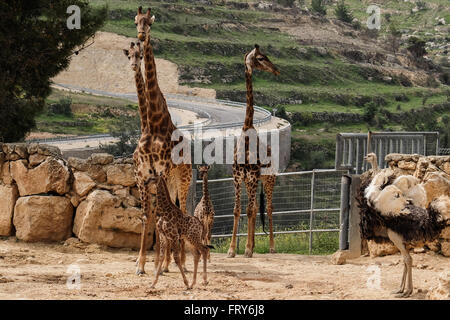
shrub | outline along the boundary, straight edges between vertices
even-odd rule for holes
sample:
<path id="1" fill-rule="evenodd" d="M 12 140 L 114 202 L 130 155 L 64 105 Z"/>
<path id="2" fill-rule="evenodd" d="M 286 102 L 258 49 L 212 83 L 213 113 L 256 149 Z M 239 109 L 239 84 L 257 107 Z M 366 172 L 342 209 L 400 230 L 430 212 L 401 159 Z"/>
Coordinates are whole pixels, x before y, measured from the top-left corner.
<path id="1" fill-rule="evenodd" d="M 336 17 L 340 20 L 347 23 L 352 23 L 352 22 L 354 18 L 348 7 L 345 5 L 345 1 L 343 0 L 337 4 L 335 11 Z"/>
<path id="2" fill-rule="evenodd" d="M 71 98 L 60 98 L 59 102 L 51 104 L 47 106 L 48 114 L 52 114 L 69 116 L 73 116 L 72 109 L 71 110 L 72 102 Z"/>
<path id="3" fill-rule="evenodd" d="M 325 16 L 326 14 L 326 8 L 324 2 L 324 0 L 312 0 L 311 5 L 311 7 L 312 11 L 320 15 Z"/>

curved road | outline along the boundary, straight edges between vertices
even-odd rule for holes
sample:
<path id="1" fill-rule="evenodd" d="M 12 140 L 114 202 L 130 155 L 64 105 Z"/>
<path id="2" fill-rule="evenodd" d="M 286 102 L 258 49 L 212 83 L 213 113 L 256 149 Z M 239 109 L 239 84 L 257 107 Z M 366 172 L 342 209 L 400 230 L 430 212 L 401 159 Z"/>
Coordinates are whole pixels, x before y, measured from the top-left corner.
<path id="1" fill-rule="evenodd" d="M 200 115 L 201 118 L 206 118 L 209 120 L 205 123 L 205 127 L 235 127 L 242 126 L 245 118 L 245 104 L 219 100 L 207 99 L 195 97 L 171 94 L 164 94 L 169 107 L 192 111 Z M 90 89 L 64 84 L 55 84 L 56 86 L 73 91 L 82 92 L 101 96 L 125 99 L 137 103 L 137 94 L 126 94 L 114 93 Z M 270 121 L 270 114 L 268 111 L 255 107 L 255 112 L 254 117 L 255 123 L 262 122 Z M 175 117 L 173 122 L 179 123 Z"/>

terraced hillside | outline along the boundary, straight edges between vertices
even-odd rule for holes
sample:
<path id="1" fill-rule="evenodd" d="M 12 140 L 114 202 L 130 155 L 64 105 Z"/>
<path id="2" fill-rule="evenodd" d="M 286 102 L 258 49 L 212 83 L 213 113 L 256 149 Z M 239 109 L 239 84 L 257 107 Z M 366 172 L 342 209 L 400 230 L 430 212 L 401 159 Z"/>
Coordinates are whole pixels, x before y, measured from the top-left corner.
<path id="1" fill-rule="evenodd" d="M 448 39 L 449 5 L 445 0 L 417 1 L 378 1 L 381 11 L 381 29 L 377 32 L 368 29 L 365 22 L 369 16 L 365 11 L 372 2 L 355 0 L 345 2 L 356 20 L 346 23 L 335 18 L 336 1 L 325 1 L 327 10 L 326 17 L 311 12 L 311 1 L 295 1 L 293 7 L 284 7 L 278 3 L 288 4 L 292 1 L 267 1 L 261 2 L 216 0 L 186 1 L 137 1 L 109 0 L 109 18 L 103 30 L 131 37 L 137 36 L 133 20 L 138 5 L 151 6 L 156 22 L 152 29 L 153 42 L 156 56 L 178 64 L 181 84 L 215 89 L 219 98 L 245 101 L 245 90 L 243 56 L 257 42 L 282 72 L 279 77 L 259 72 L 255 77 L 255 102 L 270 109 L 276 108 L 279 116 L 287 118 L 294 126 L 292 150 L 293 167 L 302 169 L 321 166 L 332 166 L 334 157 L 334 140 L 336 132 L 378 130 L 438 130 L 442 132 L 443 145 L 448 144 L 450 110 L 448 80 Z M 414 57 L 410 49 L 412 36 L 425 41 L 428 57 Z M 397 39 L 399 46 L 394 54 L 392 43 L 392 29 L 398 30 Z M 105 1 L 91 0 L 93 6 L 105 5 Z"/>

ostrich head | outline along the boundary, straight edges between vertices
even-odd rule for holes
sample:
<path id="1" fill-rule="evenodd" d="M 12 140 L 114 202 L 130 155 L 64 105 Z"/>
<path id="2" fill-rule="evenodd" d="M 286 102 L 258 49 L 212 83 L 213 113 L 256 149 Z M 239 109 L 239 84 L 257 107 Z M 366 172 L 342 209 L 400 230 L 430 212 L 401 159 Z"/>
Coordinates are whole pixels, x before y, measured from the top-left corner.
<path id="1" fill-rule="evenodd" d="M 375 153 L 368 153 L 364 158 L 364 160 L 368 162 L 371 166 L 373 171 L 377 171 L 379 170 L 377 161 L 377 157 Z"/>

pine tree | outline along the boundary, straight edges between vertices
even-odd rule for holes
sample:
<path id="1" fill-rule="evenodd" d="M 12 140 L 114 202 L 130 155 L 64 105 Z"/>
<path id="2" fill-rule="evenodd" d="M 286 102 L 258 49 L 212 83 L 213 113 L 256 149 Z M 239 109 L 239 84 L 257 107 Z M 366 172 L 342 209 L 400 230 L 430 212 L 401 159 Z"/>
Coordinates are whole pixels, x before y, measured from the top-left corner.
<path id="1" fill-rule="evenodd" d="M 0 141 L 11 142 L 22 140 L 25 136 L 35 125 L 35 116 L 43 109 L 45 98 L 49 95 L 51 79 L 68 66 L 75 49 L 84 43 L 103 25 L 107 14 L 107 8 L 93 9 L 86 0 L 9 0 L 0 2 Z M 67 19 L 71 16 L 67 12 L 67 8 L 72 5 L 77 5 L 81 10 L 81 29 L 68 30 Z"/>
<path id="2" fill-rule="evenodd" d="M 337 4 L 335 11 L 336 17 L 340 20 L 344 22 L 350 23 L 352 22 L 354 18 L 348 7 L 345 5 L 345 1 L 343 0 Z"/>

